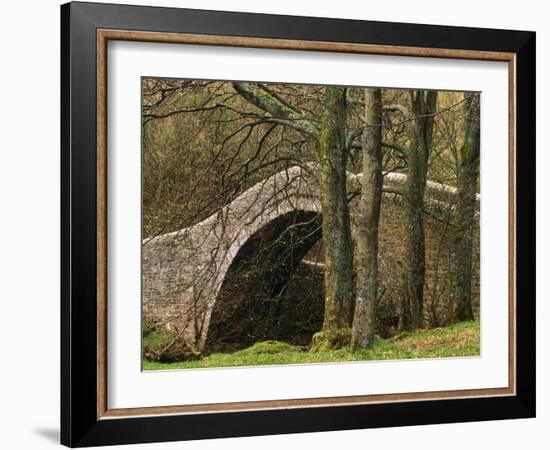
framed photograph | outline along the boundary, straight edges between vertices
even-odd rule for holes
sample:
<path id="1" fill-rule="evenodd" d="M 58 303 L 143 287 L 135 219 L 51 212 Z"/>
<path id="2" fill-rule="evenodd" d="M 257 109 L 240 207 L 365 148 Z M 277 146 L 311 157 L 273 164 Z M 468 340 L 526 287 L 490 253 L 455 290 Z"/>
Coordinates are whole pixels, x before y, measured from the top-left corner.
<path id="1" fill-rule="evenodd" d="M 85 3 L 61 6 L 62 112 L 61 442 L 71 447 L 535 417 L 535 37 L 533 32 Z"/>

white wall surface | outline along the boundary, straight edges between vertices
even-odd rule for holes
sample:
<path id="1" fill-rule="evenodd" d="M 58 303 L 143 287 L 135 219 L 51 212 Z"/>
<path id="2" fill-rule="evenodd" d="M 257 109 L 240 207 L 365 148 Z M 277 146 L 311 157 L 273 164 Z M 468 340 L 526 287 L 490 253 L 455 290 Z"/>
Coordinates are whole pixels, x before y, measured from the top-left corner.
<path id="1" fill-rule="evenodd" d="M 59 414 L 59 22 L 59 0 L 28 0 L 3 2 L 0 23 L 1 68 L 0 76 L 0 234 L 3 239 L 0 248 L 0 447 L 8 449 L 40 449 L 57 445 Z M 543 168 L 550 166 L 549 139 L 545 132 L 549 114 L 542 108 L 550 102 L 549 78 L 550 33 L 545 3 L 536 0 L 488 2 L 465 0 L 455 2 L 395 0 L 388 2 L 359 2 L 351 0 L 299 2 L 295 0 L 258 1 L 248 0 L 143 1 L 133 0 L 134 4 L 377 20 L 532 30 L 537 31 L 537 127 L 539 131 L 537 142 L 537 210 L 537 273 L 538 415 L 537 419 L 292 435 L 132 446 L 125 448 L 192 449 L 291 449 L 324 448 L 435 449 L 491 448 L 497 450 L 525 448 L 548 448 L 550 420 L 550 386 L 546 381 L 550 375 L 550 326 L 543 327 L 543 321 L 549 320 L 549 286 L 543 283 L 550 264 L 543 254 L 550 250 L 549 241 L 550 213 L 544 211 L 550 182 L 542 173 Z"/>

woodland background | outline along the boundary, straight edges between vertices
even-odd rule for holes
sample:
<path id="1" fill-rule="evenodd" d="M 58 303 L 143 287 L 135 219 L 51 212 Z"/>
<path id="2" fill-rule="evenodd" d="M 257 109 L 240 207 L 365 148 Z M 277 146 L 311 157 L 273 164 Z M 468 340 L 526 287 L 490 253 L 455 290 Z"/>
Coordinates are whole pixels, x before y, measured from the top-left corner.
<path id="1" fill-rule="evenodd" d="M 320 193 L 322 218 L 301 218 L 275 231 L 264 231 L 260 246 L 234 272 L 219 300 L 229 304 L 223 312 L 212 316 L 207 344 L 182 344 L 182 320 L 172 328 L 172 339 L 159 336 L 159 329 L 166 328 L 166 319 L 156 320 L 149 312 L 144 338 L 146 358 L 163 362 L 180 361 L 217 350 L 239 349 L 259 341 L 272 339 L 308 346 L 310 351 L 338 350 L 351 344 L 352 349 L 373 347 L 375 336 L 392 337 L 399 331 L 434 328 L 474 319 L 479 307 L 479 199 L 480 93 L 449 92 L 194 80 L 143 79 L 143 231 L 145 248 L 154 237 L 189 227 L 215 214 L 223 222 L 230 204 L 243 192 L 278 172 L 298 166 L 312 178 Z M 305 255 L 306 266 L 290 271 L 290 280 L 274 292 L 261 288 L 276 270 L 273 264 L 285 264 L 302 242 L 292 235 L 315 220 L 320 220 L 305 236 L 318 232 L 320 240 Z M 249 213 L 252 221 L 272 199 L 261 196 Z M 401 172 L 405 177 L 402 185 L 393 186 L 384 181 Z M 426 184 L 442 192 L 438 200 L 428 198 Z M 288 240 L 274 257 L 269 255 L 283 238 Z M 457 334 L 455 346 L 472 344 Z M 441 356 L 448 356 L 447 342 L 441 344 Z M 363 175 L 358 185 L 346 179 Z"/>

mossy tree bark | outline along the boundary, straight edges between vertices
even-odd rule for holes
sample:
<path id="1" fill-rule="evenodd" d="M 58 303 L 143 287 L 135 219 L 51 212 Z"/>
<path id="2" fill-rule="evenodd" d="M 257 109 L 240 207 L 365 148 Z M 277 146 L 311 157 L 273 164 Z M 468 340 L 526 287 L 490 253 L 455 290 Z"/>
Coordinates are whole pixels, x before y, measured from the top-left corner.
<path id="1" fill-rule="evenodd" d="M 475 221 L 476 190 L 479 173 L 480 147 L 480 94 L 467 94 L 464 103 L 464 141 L 459 153 L 457 188 L 457 195 L 458 199 L 455 214 L 455 226 L 453 244 L 454 254 L 451 259 L 452 263 L 450 277 L 452 308 L 451 322 L 470 320 L 474 318 L 471 300 L 472 259 Z"/>
<path id="2" fill-rule="evenodd" d="M 411 329 L 423 327 L 423 307 L 425 272 L 425 237 L 423 216 L 424 212 L 424 196 L 425 192 L 429 157 L 432 144 L 434 117 L 437 103 L 437 91 L 428 91 L 419 90 L 410 92 L 410 96 L 412 108 L 412 116 L 408 122 L 408 129 L 410 144 L 410 150 L 407 155 L 408 167 L 408 173 L 405 191 L 406 241 L 406 252 L 404 268 L 400 317 L 399 324 L 399 329 Z"/>
<path id="3" fill-rule="evenodd" d="M 322 230 L 325 270 L 325 311 L 322 329 L 313 338 L 311 347 L 312 351 L 336 348 L 349 344 L 353 304 L 353 255 L 346 181 L 347 152 L 346 147 L 346 88 L 325 87 L 325 107 L 322 118 L 317 147 L 317 153 L 320 169 L 320 196 L 322 212 Z"/>
<path id="4" fill-rule="evenodd" d="M 355 257 L 357 276 L 355 308 L 353 320 L 351 347 L 353 351 L 358 347 L 370 347 L 374 341 L 376 309 L 378 286 L 378 235 L 381 200 L 383 182 L 381 146 L 382 142 L 382 116 L 381 89 L 365 89 L 365 116 L 367 124 L 364 128 L 362 137 L 363 171 L 361 194 L 357 214 L 356 253 Z"/>

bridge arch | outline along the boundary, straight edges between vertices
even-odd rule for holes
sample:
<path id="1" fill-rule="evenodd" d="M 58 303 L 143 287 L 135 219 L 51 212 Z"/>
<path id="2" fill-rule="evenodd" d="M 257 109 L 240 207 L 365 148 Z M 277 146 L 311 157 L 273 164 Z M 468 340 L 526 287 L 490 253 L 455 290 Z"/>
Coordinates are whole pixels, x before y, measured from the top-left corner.
<path id="1" fill-rule="evenodd" d="M 285 295 L 291 277 L 314 244 L 321 238 L 321 215 L 316 211 L 293 210 L 280 215 L 257 230 L 239 249 L 226 272 L 213 307 L 207 335 L 206 350 L 210 351 L 216 348 L 246 346 L 260 340 L 278 339 L 285 334 L 285 323 L 280 319 L 292 309 L 292 305 L 287 305 L 288 299 Z"/>

